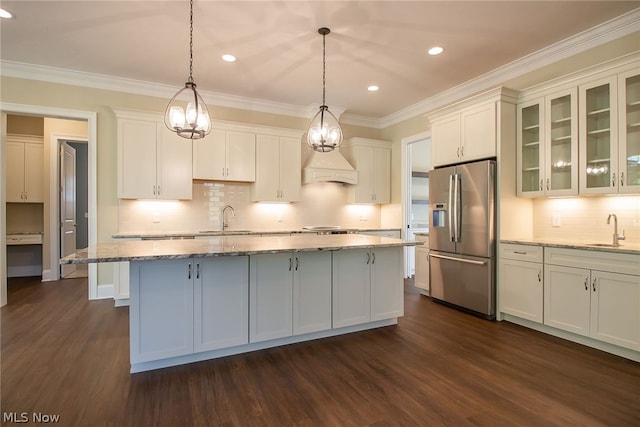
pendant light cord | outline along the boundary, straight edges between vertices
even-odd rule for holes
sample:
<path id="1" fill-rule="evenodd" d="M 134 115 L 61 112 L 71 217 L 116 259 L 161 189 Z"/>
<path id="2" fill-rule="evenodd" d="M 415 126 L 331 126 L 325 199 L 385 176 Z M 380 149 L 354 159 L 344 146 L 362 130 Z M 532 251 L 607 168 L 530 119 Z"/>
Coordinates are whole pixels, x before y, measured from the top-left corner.
<path id="1" fill-rule="evenodd" d="M 322 102 L 323 106 L 327 105 L 325 101 L 326 83 L 326 34 L 323 34 L 323 82 L 322 87 L 323 85 Z"/>
<path id="2" fill-rule="evenodd" d="M 193 83 L 194 82 L 192 74 L 193 70 L 193 0 L 190 0 L 190 40 L 189 44 L 190 56 L 189 74 L 188 83 Z"/>

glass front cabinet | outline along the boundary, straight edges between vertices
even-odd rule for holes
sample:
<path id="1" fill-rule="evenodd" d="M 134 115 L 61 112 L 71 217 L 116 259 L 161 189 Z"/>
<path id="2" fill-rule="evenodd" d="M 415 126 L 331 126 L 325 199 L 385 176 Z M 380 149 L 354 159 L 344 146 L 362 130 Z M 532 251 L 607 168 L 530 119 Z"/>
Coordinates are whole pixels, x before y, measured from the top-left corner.
<path id="1" fill-rule="evenodd" d="M 519 174 L 517 192 L 518 196 L 529 197 L 578 195 L 578 174 L 577 163 L 578 157 L 577 126 L 577 89 L 573 88 L 518 105 L 518 118 L 517 129 L 518 153 L 517 157 Z"/>
<path id="2" fill-rule="evenodd" d="M 620 74 L 618 78 L 618 83 L 619 137 L 619 167 L 620 173 L 618 183 L 618 192 L 623 193 L 640 193 L 640 73 L 636 70 L 631 72 Z"/>

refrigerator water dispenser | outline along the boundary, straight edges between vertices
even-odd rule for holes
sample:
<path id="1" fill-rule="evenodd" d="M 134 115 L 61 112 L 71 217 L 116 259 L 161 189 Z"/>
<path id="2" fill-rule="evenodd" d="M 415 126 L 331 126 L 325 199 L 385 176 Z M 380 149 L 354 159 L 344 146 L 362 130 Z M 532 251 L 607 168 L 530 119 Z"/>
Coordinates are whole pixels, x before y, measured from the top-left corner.
<path id="1" fill-rule="evenodd" d="M 435 203 L 433 207 L 433 214 L 432 223 L 434 227 L 442 228 L 447 226 L 446 222 L 447 212 L 447 203 Z"/>

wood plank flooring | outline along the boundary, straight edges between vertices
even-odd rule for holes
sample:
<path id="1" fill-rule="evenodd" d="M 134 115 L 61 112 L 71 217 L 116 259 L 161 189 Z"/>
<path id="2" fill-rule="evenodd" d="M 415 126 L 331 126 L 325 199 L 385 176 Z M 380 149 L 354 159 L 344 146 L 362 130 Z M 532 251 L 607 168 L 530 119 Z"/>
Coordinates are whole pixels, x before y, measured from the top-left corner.
<path id="1" fill-rule="evenodd" d="M 408 281 L 405 290 L 405 315 L 396 326 L 133 375 L 128 373 L 128 307 L 115 308 L 111 300 L 87 301 L 87 279 L 71 279 L 42 283 L 32 279 L 10 279 L 8 305 L 1 309 L 1 412 L 27 413 L 31 421 L 33 412 L 60 415 L 58 425 L 131 426 L 461 426 L 640 426 L 640 364 L 505 322 L 491 322 L 442 306 L 417 293 Z"/>

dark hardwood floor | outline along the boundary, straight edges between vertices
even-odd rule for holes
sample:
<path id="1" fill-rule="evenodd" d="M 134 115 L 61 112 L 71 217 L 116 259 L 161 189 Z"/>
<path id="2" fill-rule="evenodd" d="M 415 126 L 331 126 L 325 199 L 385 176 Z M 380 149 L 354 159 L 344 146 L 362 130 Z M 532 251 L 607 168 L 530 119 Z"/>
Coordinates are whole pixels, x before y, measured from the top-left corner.
<path id="1" fill-rule="evenodd" d="M 35 413 L 60 415 L 58 425 L 175 426 L 235 425 L 240 426 L 446 425 L 451 426 L 640 426 L 640 364 L 625 359 L 504 322 L 489 322 L 435 303 L 416 292 L 408 282 L 405 294 L 405 315 L 396 326 L 133 375 L 129 374 L 128 345 L 128 308 L 115 308 L 111 300 L 87 301 L 87 279 L 71 279 L 44 283 L 31 279 L 10 280 L 7 306 L 1 308 L 1 401 L 4 425 L 12 425 L 4 414 L 26 412 L 31 422 Z"/>

